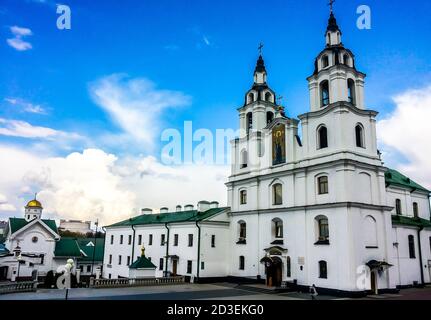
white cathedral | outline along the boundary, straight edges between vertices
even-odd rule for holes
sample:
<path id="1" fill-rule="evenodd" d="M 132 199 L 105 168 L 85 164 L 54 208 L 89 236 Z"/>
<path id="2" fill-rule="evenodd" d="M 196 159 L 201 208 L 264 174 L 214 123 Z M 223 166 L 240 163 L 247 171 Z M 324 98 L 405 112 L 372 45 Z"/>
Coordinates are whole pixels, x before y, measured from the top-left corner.
<path id="1" fill-rule="evenodd" d="M 358 296 L 370 292 L 377 293 L 394 291 L 401 287 L 431 283 L 431 232 L 429 191 L 400 173 L 384 166 L 377 148 L 376 129 L 377 112 L 366 108 L 364 97 L 365 74 L 355 69 L 355 55 L 341 43 L 341 32 L 331 11 L 325 36 L 326 46 L 316 57 L 313 74 L 307 78 L 310 96 L 310 110 L 296 119 L 287 117 L 277 102 L 275 92 L 268 86 L 266 70 L 262 56 L 258 57 L 252 88 L 246 93 L 244 104 L 238 109 L 241 135 L 232 142 L 232 161 L 231 174 L 227 183 L 228 207 L 220 208 L 217 202 L 200 201 L 196 209 L 192 205 L 178 206 L 174 212 L 162 207 L 159 214 L 153 214 L 150 209 L 143 209 L 141 215 L 106 227 L 106 235 L 103 274 L 105 278 L 129 277 L 129 266 L 139 257 L 140 247 L 145 246 L 147 258 L 156 266 L 156 276 L 183 275 L 193 277 L 195 281 L 254 281 L 277 287 L 306 288 L 314 283 L 319 291 Z M 300 123 L 303 133 L 297 132 Z"/>

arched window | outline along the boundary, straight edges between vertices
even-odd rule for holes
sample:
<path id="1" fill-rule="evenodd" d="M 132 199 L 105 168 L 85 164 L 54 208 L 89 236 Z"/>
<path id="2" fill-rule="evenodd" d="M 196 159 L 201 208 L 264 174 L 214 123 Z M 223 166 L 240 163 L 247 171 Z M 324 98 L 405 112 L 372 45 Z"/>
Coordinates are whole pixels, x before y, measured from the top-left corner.
<path id="1" fill-rule="evenodd" d="M 356 146 L 359 147 L 364 148 L 365 144 L 364 143 L 364 131 L 362 125 L 358 124 L 355 128 L 355 132 Z"/>
<path id="2" fill-rule="evenodd" d="M 274 117 L 274 113 L 269 111 L 266 113 L 267 124 L 269 124 L 273 121 Z"/>
<path id="3" fill-rule="evenodd" d="M 350 79 L 347 80 L 348 96 L 348 100 L 351 104 L 355 105 L 356 104 L 355 97 L 355 84 L 354 80 Z"/>
<path id="4" fill-rule="evenodd" d="M 283 203 L 282 190 L 282 184 L 278 183 L 277 183 L 272 186 L 273 200 L 273 205 L 280 205 Z"/>
<path id="5" fill-rule="evenodd" d="M 318 195 L 319 194 L 328 194 L 329 190 L 328 185 L 328 176 L 321 176 L 317 178 Z"/>
<path id="6" fill-rule="evenodd" d="M 243 169 L 241 168 L 246 168 L 248 165 L 248 152 L 246 150 L 242 150 L 241 153 L 240 159 L 241 157 L 240 168 Z"/>
<path id="7" fill-rule="evenodd" d="M 244 256 L 239 256 L 239 270 L 244 270 L 245 268 L 245 260 Z"/>
<path id="8" fill-rule="evenodd" d="M 240 204 L 243 205 L 247 203 L 247 191 L 245 190 L 241 190 L 240 193 Z"/>
<path id="9" fill-rule="evenodd" d="M 317 229 L 317 243 L 315 244 L 329 244 L 329 226 L 328 219 L 325 215 L 320 215 L 315 218 Z"/>
<path id="10" fill-rule="evenodd" d="M 408 238 L 409 255 L 409 256 L 411 259 L 415 259 L 415 248 L 414 237 L 413 235 L 409 235 Z"/>
<path id="11" fill-rule="evenodd" d="M 247 125 L 246 123 L 247 127 L 247 134 L 249 134 L 253 127 L 253 116 L 251 112 L 249 112 L 250 113 L 247 113 L 246 119 Z"/>
<path id="12" fill-rule="evenodd" d="M 241 220 L 237 222 L 237 231 L 238 241 L 235 243 L 238 244 L 246 244 L 246 222 L 242 220 Z"/>
<path id="13" fill-rule="evenodd" d="M 319 266 L 319 278 L 326 279 L 327 279 L 327 262 L 322 260 L 318 262 Z"/>
<path id="14" fill-rule="evenodd" d="M 321 107 L 325 107 L 328 105 L 329 105 L 330 100 L 329 91 L 329 83 L 326 79 L 325 81 L 322 81 L 320 85 L 321 101 Z"/>
<path id="15" fill-rule="evenodd" d="M 323 125 L 318 128 L 318 149 L 328 148 L 328 137 L 327 130 L 326 126 Z"/>
<path id="16" fill-rule="evenodd" d="M 401 205 L 401 201 L 400 199 L 396 199 L 395 201 L 395 205 L 396 213 L 397 215 L 401 215 L 402 213 Z"/>
<path id="17" fill-rule="evenodd" d="M 266 92 L 265 97 L 265 101 L 272 102 L 272 94 L 270 92 Z"/>
<path id="18" fill-rule="evenodd" d="M 253 101 L 254 103 L 254 94 L 253 93 L 249 93 L 248 96 L 248 104 L 252 103 Z"/>
<path id="19" fill-rule="evenodd" d="M 274 218 L 273 220 L 272 218 L 272 223 L 273 227 L 272 229 L 274 238 L 283 238 L 283 221 L 279 218 Z"/>
<path id="20" fill-rule="evenodd" d="M 348 66 L 350 65 L 349 61 L 349 57 L 346 53 L 343 57 L 344 64 Z"/>
<path id="21" fill-rule="evenodd" d="M 365 217 L 363 233 L 365 234 L 365 246 L 368 248 L 375 248 L 378 246 L 377 241 L 378 241 L 377 236 L 377 224 L 375 219 L 371 216 L 367 216 Z"/>
<path id="22" fill-rule="evenodd" d="M 416 219 L 419 215 L 418 204 L 417 202 L 413 202 L 413 214 Z"/>
<path id="23" fill-rule="evenodd" d="M 287 278 L 291 277 L 291 260 L 289 256 L 286 259 L 286 277 L 289 277 Z"/>
<path id="24" fill-rule="evenodd" d="M 322 68 L 325 68 L 329 66 L 329 59 L 327 55 L 324 55 L 322 58 Z"/>

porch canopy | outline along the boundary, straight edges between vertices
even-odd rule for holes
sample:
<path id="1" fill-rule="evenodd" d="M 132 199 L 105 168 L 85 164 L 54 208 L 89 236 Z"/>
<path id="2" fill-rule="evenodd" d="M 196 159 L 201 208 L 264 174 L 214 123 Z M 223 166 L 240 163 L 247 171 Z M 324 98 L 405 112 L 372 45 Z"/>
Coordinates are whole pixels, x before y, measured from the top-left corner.
<path id="1" fill-rule="evenodd" d="M 384 261 L 371 260 L 366 263 L 366 264 L 370 269 L 371 270 L 383 270 L 393 266 L 393 265 L 390 264 Z"/>

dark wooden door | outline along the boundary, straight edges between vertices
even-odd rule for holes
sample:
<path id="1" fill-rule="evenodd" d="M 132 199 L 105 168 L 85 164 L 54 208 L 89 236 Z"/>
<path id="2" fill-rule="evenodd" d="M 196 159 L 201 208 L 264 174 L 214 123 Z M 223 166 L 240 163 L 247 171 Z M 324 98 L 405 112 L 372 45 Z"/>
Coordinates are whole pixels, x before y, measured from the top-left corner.
<path id="1" fill-rule="evenodd" d="M 173 267 L 172 271 L 174 277 L 175 276 L 177 275 L 177 260 L 173 260 Z"/>

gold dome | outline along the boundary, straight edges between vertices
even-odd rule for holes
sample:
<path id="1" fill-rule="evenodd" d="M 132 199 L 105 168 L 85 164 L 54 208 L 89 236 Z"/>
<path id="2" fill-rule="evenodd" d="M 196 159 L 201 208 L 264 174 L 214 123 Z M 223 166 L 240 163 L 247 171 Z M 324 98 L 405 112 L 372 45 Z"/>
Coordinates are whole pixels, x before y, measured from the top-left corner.
<path id="1" fill-rule="evenodd" d="M 42 206 L 41 204 L 38 200 L 34 199 L 30 201 L 29 201 L 26 206 L 26 207 L 33 208 L 42 208 Z"/>

